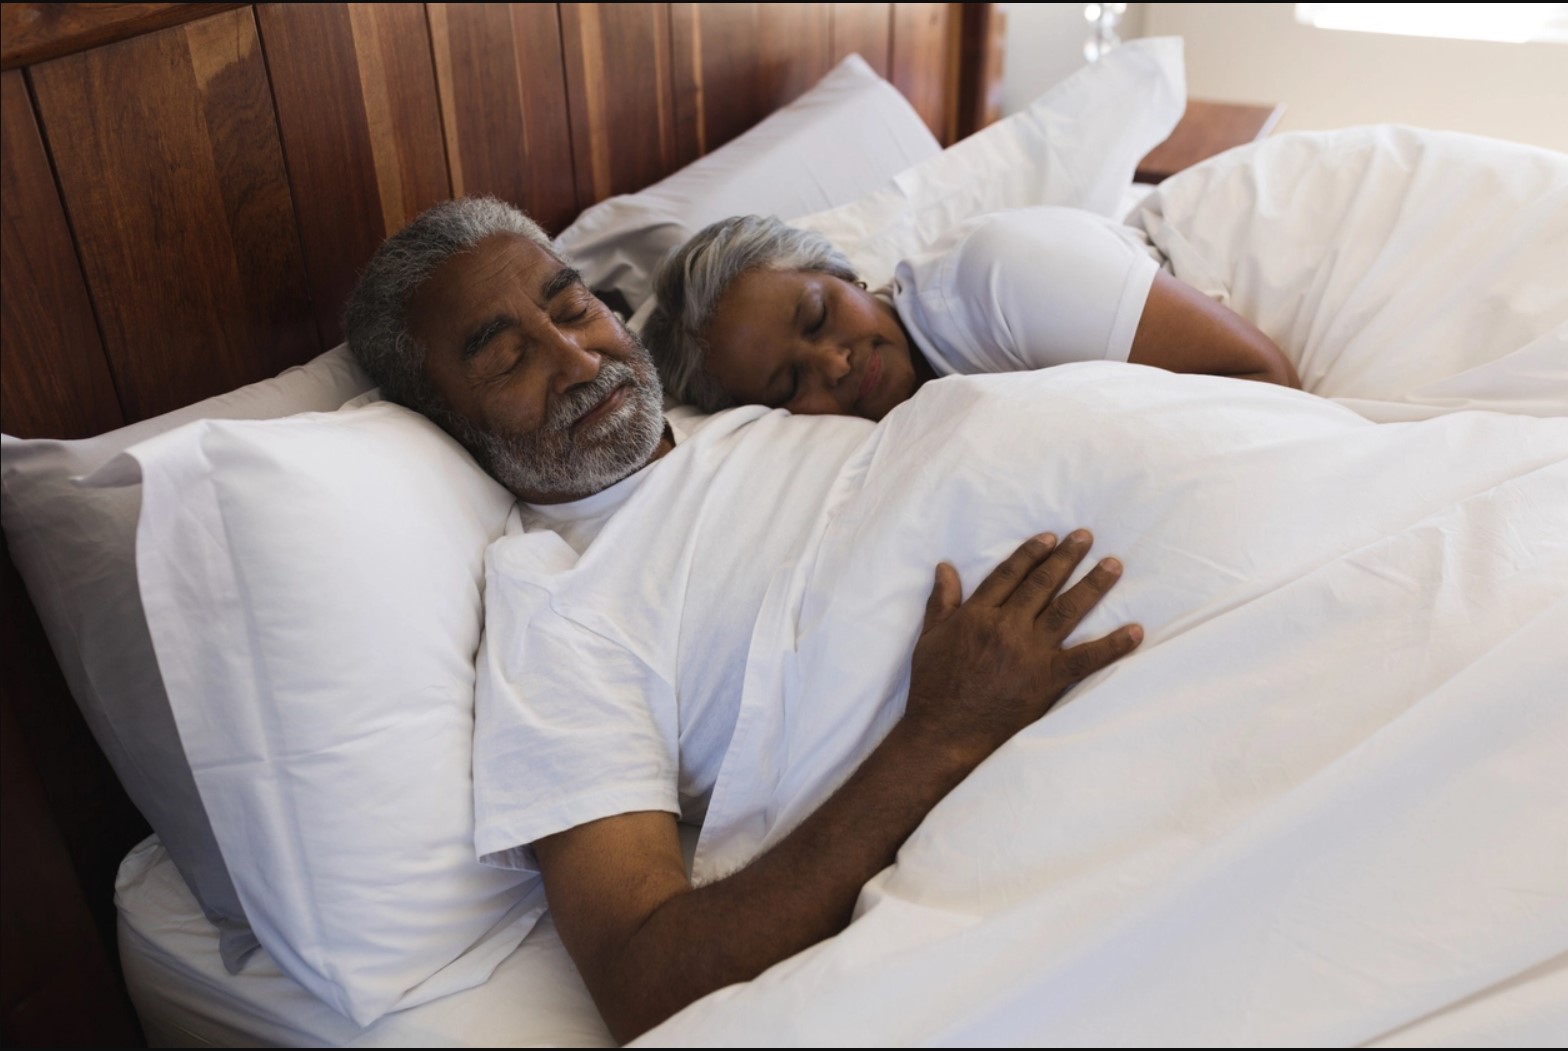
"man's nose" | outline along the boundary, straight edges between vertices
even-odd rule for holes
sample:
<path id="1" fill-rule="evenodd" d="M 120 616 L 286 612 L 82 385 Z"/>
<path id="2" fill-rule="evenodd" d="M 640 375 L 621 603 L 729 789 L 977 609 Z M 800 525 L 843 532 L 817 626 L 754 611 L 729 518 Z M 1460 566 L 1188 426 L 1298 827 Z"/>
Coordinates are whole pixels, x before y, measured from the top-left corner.
<path id="1" fill-rule="evenodd" d="M 555 393 L 562 394 L 580 384 L 590 382 L 596 379 L 602 363 L 601 354 L 583 344 L 575 336 L 556 330 L 548 342 L 549 346 L 551 385 Z"/>

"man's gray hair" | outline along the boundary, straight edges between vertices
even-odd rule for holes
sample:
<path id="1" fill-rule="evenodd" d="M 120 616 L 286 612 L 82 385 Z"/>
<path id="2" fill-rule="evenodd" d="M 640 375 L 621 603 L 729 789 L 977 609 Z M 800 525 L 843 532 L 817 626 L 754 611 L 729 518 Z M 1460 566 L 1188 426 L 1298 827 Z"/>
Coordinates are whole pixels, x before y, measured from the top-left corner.
<path id="1" fill-rule="evenodd" d="M 446 201 L 432 207 L 384 242 L 363 272 L 347 307 L 345 325 L 350 349 L 381 390 L 382 396 L 428 415 L 450 431 L 460 422 L 426 379 L 423 368 L 425 352 L 408 328 L 408 310 L 413 294 L 441 264 L 496 234 L 509 233 L 528 237 L 555 258 L 560 258 L 549 236 L 519 209 L 492 197 L 469 197 Z"/>
<path id="2" fill-rule="evenodd" d="M 654 358 L 666 390 L 676 398 L 709 413 L 736 404 L 705 369 L 707 343 L 701 335 L 733 281 L 752 270 L 795 270 L 824 272 L 847 281 L 858 280 L 847 258 L 819 233 L 792 227 L 773 217 L 739 216 L 711 224 L 669 255 L 658 265 L 653 284 L 658 304 L 643 328 L 643 338 Z"/>

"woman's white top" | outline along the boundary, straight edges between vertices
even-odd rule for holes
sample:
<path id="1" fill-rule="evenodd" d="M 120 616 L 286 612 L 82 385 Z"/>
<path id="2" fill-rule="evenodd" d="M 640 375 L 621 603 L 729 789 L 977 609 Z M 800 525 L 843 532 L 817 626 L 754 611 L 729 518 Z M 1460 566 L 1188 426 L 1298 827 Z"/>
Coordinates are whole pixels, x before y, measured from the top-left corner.
<path id="1" fill-rule="evenodd" d="M 1038 207 L 986 215 L 960 228 L 951 239 L 931 251 L 899 262 L 891 287 L 892 302 L 914 341 L 939 375 L 1030 370 L 1077 361 L 1126 360 L 1158 266 L 1156 255 L 1139 232 L 1087 211 L 1059 207 Z"/>

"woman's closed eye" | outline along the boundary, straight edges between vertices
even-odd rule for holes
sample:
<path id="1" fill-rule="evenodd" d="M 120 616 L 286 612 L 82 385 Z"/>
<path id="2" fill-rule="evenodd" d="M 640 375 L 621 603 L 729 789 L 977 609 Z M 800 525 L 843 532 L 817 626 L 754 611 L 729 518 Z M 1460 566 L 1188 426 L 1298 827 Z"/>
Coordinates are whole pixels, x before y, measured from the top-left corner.
<path id="1" fill-rule="evenodd" d="M 824 300 L 819 296 L 815 301 L 815 317 L 809 320 L 805 333 L 808 337 L 814 337 L 820 333 L 825 326 L 828 316 L 828 309 Z"/>

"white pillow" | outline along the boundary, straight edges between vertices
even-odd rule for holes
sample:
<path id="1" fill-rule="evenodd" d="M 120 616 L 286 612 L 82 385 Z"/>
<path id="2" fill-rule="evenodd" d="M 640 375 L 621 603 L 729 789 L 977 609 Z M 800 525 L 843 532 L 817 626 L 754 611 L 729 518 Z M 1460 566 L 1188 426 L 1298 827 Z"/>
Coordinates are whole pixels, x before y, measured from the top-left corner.
<path id="1" fill-rule="evenodd" d="M 371 385 L 344 345 L 271 379 L 93 438 L 73 441 L 0 437 L 0 486 L 3 490 L 3 521 L 9 549 L 40 617 L 66 681 L 96 739 L 130 797 L 159 836 L 209 919 L 220 929 L 223 961 L 235 971 L 255 944 L 185 760 L 148 635 L 135 577 L 134 546 L 141 491 L 135 486 L 106 490 L 79 487 L 72 479 L 93 472 L 133 444 L 200 418 L 271 418 L 307 411 L 331 410 Z"/>
<path id="2" fill-rule="evenodd" d="M 1068 205 L 1115 218 L 1139 160 L 1171 134 L 1185 109 L 1185 79 L 1180 38 L 1150 38 L 1128 42 L 1051 89 L 1025 110 L 987 128 L 897 176 L 864 199 L 791 221 L 795 226 L 818 231 L 844 252 L 863 280 L 875 288 L 890 282 L 898 260 L 939 247 L 944 236 L 973 216 L 1033 205 Z"/>
<path id="3" fill-rule="evenodd" d="M 470 766 L 475 655 L 481 632 L 483 551 L 502 531 L 514 499 L 433 423 L 401 406 L 382 403 L 355 410 L 262 422 L 203 422 L 135 447 L 93 479 L 99 485 L 141 480 L 143 495 L 136 554 L 147 621 L 186 755 L 251 926 L 278 966 L 330 1005 L 365 1026 L 386 1012 L 477 985 L 520 943 L 543 908 L 542 897 L 524 895 L 518 875 L 482 866 L 475 860 Z"/>
<path id="4" fill-rule="evenodd" d="M 899 171 L 940 152 L 940 146 L 908 101 L 856 55 L 850 55 L 805 94 L 732 141 L 639 193 L 612 197 L 586 210 L 557 240 L 558 249 L 580 270 L 589 286 L 599 292 L 618 291 L 633 312 L 651 296 L 651 275 L 660 258 L 710 223 L 737 214 L 775 214 L 789 219 L 859 198 Z"/>
<path id="5" fill-rule="evenodd" d="M 1568 156 L 1533 147 L 1455 133 L 1378 126 L 1284 135 L 1223 154 L 1165 181 L 1128 216 L 1168 258 L 1175 275 L 1254 322 L 1291 357 L 1307 391 L 1339 399 L 1364 415 L 1383 421 L 1415 419 L 1465 408 L 1543 415 L 1568 415 Z"/>

